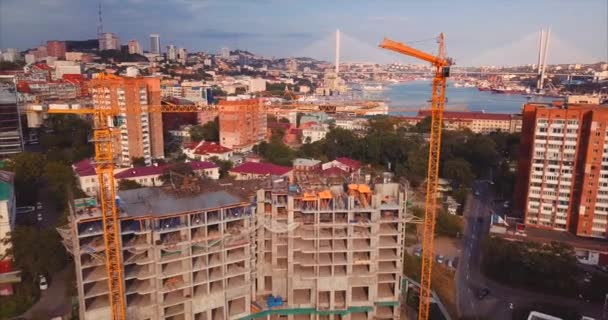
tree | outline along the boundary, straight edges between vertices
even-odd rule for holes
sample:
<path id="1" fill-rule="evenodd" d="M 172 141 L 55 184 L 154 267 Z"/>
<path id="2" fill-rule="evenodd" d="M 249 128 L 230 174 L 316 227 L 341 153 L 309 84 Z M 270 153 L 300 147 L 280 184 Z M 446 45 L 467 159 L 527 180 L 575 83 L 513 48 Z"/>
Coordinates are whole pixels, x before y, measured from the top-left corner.
<path id="1" fill-rule="evenodd" d="M 222 160 L 216 157 L 213 157 L 209 159 L 216 164 L 219 168 L 220 178 L 224 178 L 228 176 L 229 174 L 229 170 L 233 168 L 233 164 L 231 161 L 227 160 Z"/>
<path id="2" fill-rule="evenodd" d="M 119 188 L 119 190 L 128 190 L 142 188 L 143 186 L 137 182 L 132 180 L 125 179 L 121 179 L 118 186 Z"/>
<path id="3" fill-rule="evenodd" d="M 472 171 L 469 163 L 465 160 L 461 158 L 457 158 L 453 159 L 450 159 L 444 162 L 443 166 L 442 175 L 445 178 L 454 180 L 458 185 L 469 186 L 475 177 Z"/>
<path id="4" fill-rule="evenodd" d="M 44 167 L 42 176 L 46 185 L 51 193 L 57 209 L 61 211 L 67 204 L 68 198 L 67 196 L 69 192 L 74 192 L 77 188 L 76 178 L 72 169 L 69 165 L 57 162 L 48 162 Z"/>
<path id="5" fill-rule="evenodd" d="M 8 237 L 4 239 L 5 243 L 10 243 L 13 245 L 6 252 L 12 257 L 17 268 L 30 275 L 35 276 L 39 274 L 53 274 L 62 268 L 67 261 L 67 255 L 61 243 L 61 236 L 53 229 L 45 229 L 39 230 L 38 228 L 29 226 L 17 226 L 11 232 Z"/>
<path id="6" fill-rule="evenodd" d="M 286 117 L 281 117 L 278 122 L 281 123 L 285 123 L 289 124 L 290 123 L 289 119 L 285 118 Z"/>
<path id="7" fill-rule="evenodd" d="M 214 121 L 210 121 L 203 125 L 192 126 L 190 130 L 190 137 L 192 141 L 198 142 L 202 140 L 209 141 L 219 141 L 219 117 L 215 117 Z"/>
<path id="8" fill-rule="evenodd" d="M 438 235 L 442 235 L 452 237 L 456 237 L 462 234 L 463 230 L 463 222 L 461 217 L 447 213 L 442 210 L 437 213 L 436 218 L 436 226 L 435 230 Z"/>
<path id="9" fill-rule="evenodd" d="M 132 157 L 132 165 L 135 167 L 144 167 L 146 166 L 145 159 L 144 157 Z"/>
<path id="10" fill-rule="evenodd" d="M 432 119 L 430 116 L 427 116 L 420 121 L 412 128 L 415 132 L 422 133 L 430 133 L 430 131 Z"/>

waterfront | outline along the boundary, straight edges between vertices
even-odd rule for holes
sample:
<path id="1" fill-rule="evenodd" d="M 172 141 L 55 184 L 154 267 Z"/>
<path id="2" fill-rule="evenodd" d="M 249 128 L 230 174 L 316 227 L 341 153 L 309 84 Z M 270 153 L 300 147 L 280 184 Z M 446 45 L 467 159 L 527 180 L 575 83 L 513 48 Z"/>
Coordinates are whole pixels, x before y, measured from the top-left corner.
<path id="1" fill-rule="evenodd" d="M 550 102 L 559 98 L 554 98 L 535 96 L 528 98 L 528 95 L 495 94 L 488 91 L 480 91 L 476 88 L 457 88 L 453 86 L 453 82 L 450 82 L 446 90 L 447 102 L 447 109 L 453 108 L 460 110 L 464 107 L 470 111 L 484 111 L 490 113 L 520 113 L 523 104 L 529 101 L 536 102 Z M 388 99 L 389 108 L 408 108 L 417 109 L 424 108 L 428 108 L 431 91 L 431 85 L 430 81 L 419 80 L 387 86 L 387 90 L 383 93 L 383 97 Z M 397 115 L 403 113 L 390 113 Z"/>

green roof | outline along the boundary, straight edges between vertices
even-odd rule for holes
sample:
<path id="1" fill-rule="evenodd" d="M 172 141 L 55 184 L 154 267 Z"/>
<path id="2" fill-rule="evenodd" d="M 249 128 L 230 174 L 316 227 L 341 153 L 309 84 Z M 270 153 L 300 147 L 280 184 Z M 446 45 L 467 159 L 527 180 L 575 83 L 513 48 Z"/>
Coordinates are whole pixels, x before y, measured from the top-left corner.
<path id="1" fill-rule="evenodd" d="M 13 188 L 12 184 L 6 182 L 0 181 L 0 201 L 8 200 L 12 199 Z"/>

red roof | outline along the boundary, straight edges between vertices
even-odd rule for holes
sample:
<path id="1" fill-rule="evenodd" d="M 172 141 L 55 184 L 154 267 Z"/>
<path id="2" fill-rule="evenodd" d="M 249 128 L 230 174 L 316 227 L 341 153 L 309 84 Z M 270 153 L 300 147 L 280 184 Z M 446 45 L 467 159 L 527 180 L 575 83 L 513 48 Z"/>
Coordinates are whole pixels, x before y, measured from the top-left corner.
<path id="1" fill-rule="evenodd" d="M 78 176 L 82 177 L 85 176 L 91 176 L 96 175 L 96 171 L 94 166 L 90 159 L 85 159 L 73 164 L 73 166 L 74 170 Z"/>
<path id="2" fill-rule="evenodd" d="M 188 163 L 192 169 L 193 170 L 199 170 L 206 169 L 217 168 L 217 166 L 216 164 L 212 162 L 200 161 L 192 161 Z"/>
<path id="3" fill-rule="evenodd" d="M 127 169 L 116 174 L 113 176 L 117 179 L 133 178 L 137 177 L 155 175 L 162 175 L 164 172 L 170 165 L 161 165 L 157 166 L 136 167 Z M 96 174 L 95 168 L 90 159 L 86 159 L 74 164 L 74 169 L 79 177 L 87 176 L 92 176 Z M 188 163 L 192 170 L 197 170 L 208 169 L 217 167 L 214 163 L 203 161 L 193 161 Z"/>
<path id="4" fill-rule="evenodd" d="M 270 163 L 252 162 L 246 162 L 230 170 L 231 172 L 238 173 L 250 174 L 269 175 L 276 175 L 280 176 L 289 172 L 293 169 L 290 167 L 281 166 Z"/>
<path id="5" fill-rule="evenodd" d="M 326 176 L 343 176 L 348 175 L 348 173 L 338 167 L 331 167 L 322 171 L 322 174 Z"/>
<path id="6" fill-rule="evenodd" d="M 489 113 L 481 112 L 477 111 L 469 112 L 444 111 L 444 119 L 449 120 L 449 119 L 474 120 L 511 120 L 511 114 Z M 424 117 L 431 116 L 430 110 L 421 110 L 417 113 L 419 117 Z"/>
<path id="7" fill-rule="evenodd" d="M 158 175 L 163 175 L 164 171 L 169 165 L 162 165 L 160 166 L 156 166 L 136 167 L 127 169 L 116 174 L 113 176 L 117 179 L 121 179 L 139 177 L 143 176 Z"/>
<path id="8" fill-rule="evenodd" d="M 214 142 L 209 142 L 205 141 L 198 143 L 193 143 L 188 146 L 188 149 L 194 149 L 192 153 L 202 155 L 209 154 L 221 154 L 233 151 L 231 149 L 223 146 L 218 143 Z"/>
<path id="9" fill-rule="evenodd" d="M 81 83 L 85 81 L 85 78 L 80 74 L 63 74 L 62 76 L 62 80 L 72 83 Z"/>
<path id="10" fill-rule="evenodd" d="M 339 157 L 335 159 L 335 160 L 349 167 L 353 170 L 357 170 L 361 167 L 361 163 L 359 161 L 352 159 L 344 157 Z"/>

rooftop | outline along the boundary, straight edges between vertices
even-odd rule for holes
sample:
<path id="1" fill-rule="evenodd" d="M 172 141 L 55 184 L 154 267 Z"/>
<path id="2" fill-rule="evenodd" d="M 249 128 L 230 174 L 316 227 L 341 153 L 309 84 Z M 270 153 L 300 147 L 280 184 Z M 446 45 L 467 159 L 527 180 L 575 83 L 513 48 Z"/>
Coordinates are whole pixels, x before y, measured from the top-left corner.
<path id="1" fill-rule="evenodd" d="M 124 169 L 113 176 L 117 179 L 122 179 L 163 174 L 170 165 L 160 165 L 158 166 L 134 167 L 132 168 Z M 91 160 L 85 159 L 73 165 L 75 173 L 81 177 L 97 175 L 94 165 Z M 214 163 L 203 161 L 192 161 L 188 163 L 192 170 L 197 170 L 208 169 L 218 167 Z"/>
<path id="2" fill-rule="evenodd" d="M 293 165 L 296 166 L 314 166 L 319 164 L 322 162 L 319 160 L 313 159 L 297 158 L 293 160 Z"/>
<path id="3" fill-rule="evenodd" d="M 218 154 L 230 152 L 233 150 L 226 147 L 219 144 L 219 143 L 214 142 L 200 141 L 202 142 L 194 143 L 190 144 L 187 148 L 192 149 L 194 154 L 204 155 L 207 154 Z"/>
<path id="4" fill-rule="evenodd" d="M 350 167 L 354 170 L 358 170 L 361 166 L 361 164 L 359 161 L 349 158 L 343 157 L 339 157 L 335 159 L 335 160 L 345 165 Z"/>
<path id="5" fill-rule="evenodd" d="M 488 113 L 476 111 L 468 112 L 448 111 L 444 111 L 444 119 L 449 120 L 449 119 L 472 120 L 500 120 L 507 121 L 511 119 L 511 114 Z M 419 117 L 424 117 L 431 116 L 431 110 L 421 110 L 417 113 Z"/>
<path id="6" fill-rule="evenodd" d="M 236 205 L 240 203 L 246 202 L 246 199 L 235 195 L 223 190 L 206 192 L 190 196 L 177 198 L 172 194 L 167 192 L 162 188 L 141 188 L 130 190 L 121 191 L 117 194 L 120 197 L 119 206 L 128 216 L 144 216 L 153 215 L 157 216 L 174 214 L 189 211 L 214 208 L 232 205 Z"/>
<path id="7" fill-rule="evenodd" d="M 276 165 L 271 163 L 253 162 L 247 162 L 234 168 L 229 171 L 236 173 L 252 174 L 267 175 L 276 175 L 280 176 L 286 174 L 292 170 L 292 167 L 287 167 Z"/>

